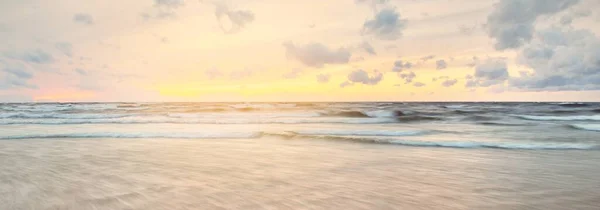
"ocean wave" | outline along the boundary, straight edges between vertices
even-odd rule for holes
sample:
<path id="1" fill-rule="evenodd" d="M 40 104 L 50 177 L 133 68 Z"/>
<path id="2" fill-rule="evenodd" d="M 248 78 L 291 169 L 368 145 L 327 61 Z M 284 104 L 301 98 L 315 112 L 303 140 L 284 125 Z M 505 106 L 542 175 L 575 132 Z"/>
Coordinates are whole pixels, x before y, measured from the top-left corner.
<path id="1" fill-rule="evenodd" d="M 14 112 L 10 113 L 0 113 L 0 119 L 8 119 L 12 118 L 19 119 L 107 119 L 122 118 L 131 116 L 133 115 L 127 114 L 78 114 L 80 113 L 74 114 L 52 113 L 53 112 L 47 113 L 25 113 Z"/>
<path id="2" fill-rule="evenodd" d="M 212 133 L 160 133 L 144 132 L 142 133 L 73 133 L 51 134 L 34 134 L 20 135 L 0 136 L 0 139 L 6 140 L 29 139 L 36 139 L 59 138 L 166 138 L 189 139 L 224 139 L 247 138 L 258 138 L 262 136 L 262 132 L 234 132 Z"/>
<path id="3" fill-rule="evenodd" d="M 358 143 L 363 143 L 386 144 L 406 146 L 417 147 L 429 147 L 452 148 L 477 148 L 500 149 L 531 150 L 593 150 L 600 149 L 600 145 L 595 144 L 575 143 L 549 142 L 491 142 L 469 141 L 430 141 L 408 140 L 361 137 L 326 135 L 302 135 L 291 132 L 286 133 L 264 133 L 268 136 L 277 136 L 287 138 L 296 138 L 317 139 L 339 141 L 346 141 Z"/>
<path id="4" fill-rule="evenodd" d="M 538 121 L 600 121 L 600 115 L 589 115 L 569 116 L 544 116 L 524 115 L 514 115 L 522 119 Z"/>
<path id="5" fill-rule="evenodd" d="M 383 130 L 326 130 L 314 130 L 312 131 L 290 131 L 289 133 L 300 135 L 313 135 L 336 136 L 415 136 L 427 134 L 431 131 L 405 131 Z"/>
<path id="6" fill-rule="evenodd" d="M 585 107 L 589 106 L 589 104 L 578 102 L 564 102 L 560 103 L 554 103 L 557 105 L 563 107 L 577 108 L 578 107 Z"/>
<path id="7" fill-rule="evenodd" d="M 408 116 L 402 116 L 395 118 L 400 122 L 412 122 L 427 121 L 431 121 L 442 120 L 442 118 L 429 116 L 421 115 L 410 115 Z"/>
<path id="8" fill-rule="evenodd" d="M 600 124 L 573 124 L 568 126 L 570 126 L 570 127 L 581 130 L 591 131 L 595 131 L 600 132 Z"/>
<path id="9" fill-rule="evenodd" d="M 457 109 L 467 107 L 467 105 L 443 105 L 442 108 L 453 109 Z"/>
<path id="10" fill-rule="evenodd" d="M 164 117 L 123 117 L 125 118 L 109 119 L 0 119 L 0 125 L 21 124 L 45 124 L 50 125 L 73 124 L 163 124 L 161 123 L 170 124 L 320 124 L 324 123 L 339 124 L 370 124 L 393 123 L 398 122 L 394 119 L 390 118 L 288 118 L 262 118 L 258 117 L 254 118 L 211 118 L 191 119 Z"/>
<path id="11" fill-rule="evenodd" d="M 487 121 L 485 122 L 478 122 L 477 124 L 485 125 L 496 126 L 525 126 L 530 125 L 532 124 L 526 123 L 513 123 L 499 122 Z"/>
<path id="12" fill-rule="evenodd" d="M 469 116 L 462 119 L 462 121 L 488 121 L 496 120 L 500 119 L 497 117 L 487 116 L 475 115 L 473 116 Z"/>

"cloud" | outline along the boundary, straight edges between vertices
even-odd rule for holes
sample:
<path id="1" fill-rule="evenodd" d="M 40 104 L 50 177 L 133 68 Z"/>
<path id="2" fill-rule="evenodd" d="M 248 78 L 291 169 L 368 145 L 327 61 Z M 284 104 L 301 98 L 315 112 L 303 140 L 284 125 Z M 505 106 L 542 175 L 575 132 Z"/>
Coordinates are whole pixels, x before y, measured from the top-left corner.
<path id="1" fill-rule="evenodd" d="M 580 0 L 502 0 L 495 5 L 493 10 L 487 19 L 486 27 L 488 35 L 495 40 L 495 49 L 500 50 L 518 48 L 527 43 L 532 39 L 536 20 L 541 16 L 555 14 L 564 10 L 578 3 Z"/>
<path id="2" fill-rule="evenodd" d="M 88 14 L 82 13 L 78 13 L 73 16 L 73 21 L 76 21 L 74 22 L 86 25 L 93 25 L 95 21 L 94 20 L 92 16 Z"/>
<path id="3" fill-rule="evenodd" d="M 560 22 L 562 25 L 570 25 L 575 19 L 583 17 L 587 17 L 591 15 L 591 11 L 588 9 L 584 9 L 586 10 L 580 10 L 574 11 L 564 15 L 565 16 L 561 17 Z"/>
<path id="4" fill-rule="evenodd" d="M 57 42 L 59 43 L 55 43 L 55 48 L 59 51 L 65 55 L 69 57 L 72 57 L 72 45 L 70 43 L 64 42 Z"/>
<path id="5" fill-rule="evenodd" d="M 442 85 L 445 87 L 450 87 L 455 85 L 458 81 L 457 79 L 448 79 L 444 81 L 443 80 Z"/>
<path id="6" fill-rule="evenodd" d="M 375 85 L 379 83 L 383 78 L 383 74 L 379 72 L 375 71 L 370 75 L 365 71 L 361 69 L 351 72 L 347 77 L 348 81 L 346 81 L 353 84 L 355 83 L 359 83 L 367 85 Z"/>
<path id="7" fill-rule="evenodd" d="M 408 84 L 412 82 L 415 77 L 416 79 L 416 74 L 414 72 L 411 72 L 407 73 L 402 73 L 398 75 L 401 78 L 405 80 L 405 84 Z"/>
<path id="8" fill-rule="evenodd" d="M 179 7 L 184 5 L 184 0 L 154 0 L 155 4 L 156 7 L 160 7 L 175 8 Z"/>
<path id="9" fill-rule="evenodd" d="M 17 62 L 12 62 L 8 61 L 0 60 L 0 90 L 5 89 L 17 89 L 22 88 L 35 89 L 39 88 L 35 85 L 29 84 L 29 80 L 34 76 L 28 67 Z"/>
<path id="10" fill-rule="evenodd" d="M 436 63 L 436 69 L 439 70 L 446 69 L 447 67 L 447 62 L 445 60 L 441 59 L 439 60 L 437 60 Z"/>
<path id="11" fill-rule="evenodd" d="M 76 68 L 75 71 L 77 73 L 80 75 L 86 75 L 89 73 L 85 70 L 80 68 Z"/>
<path id="12" fill-rule="evenodd" d="M 29 63 L 42 64 L 46 64 L 54 62 L 54 59 L 51 54 L 48 53 L 44 51 L 38 49 L 38 50 L 27 51 L 18 53 L 11 52 L 5 53 L 6 57 L 18 60 Z"/>
<path id="13" fill-rule="evenodd" d="M 363 25 L 362 33 L 366 35 L 371 35 L 378 39 L 385 40 L 396 40 L 402 36 L 402 31 L 406 28 L 407 20 L 401 18 L 400 14 L 396 10 L 395 8 L 387 8 L 380 11 L 374 16 L 372 20 L 367 20 Z"/>
<path id="14" fill-rule="evenodd" d="M 460 25 L 458 28 L 459 32 L 464 35 L 471 35 L 480 28 L 478 25 L 469 26 L 465 25 Z"/>
<path id="15" fill-rule="evenodd" d="M 224 75 L 223 72 L 220 71 L 216 68 L 211 68 L 209 69 L 204 72 L 206 76 L 210 79 L 214 79 L 218 77 L 220 77 Z"/>
<path id="16" fill-rule="evenodd" d="M 254 21 L 255 17 L 254 12 L 247 10 L 232 10 L 226 5 L 222 3 L 214 2 L 215 10 L 215 15 L 219 21 L 219 25 L 223 32 L 228 33 L 237 33 L 242 29 L 248 24 Z M 224 21 L 228 21 L 230 26 L 227 30 L 224 24 Z"/>
<path id="17" fill-rule="evenodd" d="M 349 62 L 351 55 L 350 50 L 343 48 L 339 48 L 335 50 L 330 49 L 324 45 L 319 43 L 313 43 L 307 44 L 303 46 L 297 46 L 291 42 L 286 42 L 282 45 L 285 47 L 287 57 L 298 60 L 298 61 L 307 66 L 318 68 L 322 68 L 326 64 L 344 64 Z"/>
<path id="18" fill-rule="evenodd" d="M 450 78 L 447 76 L 439 76 L 441 77 L 436 77 L 432 78 L 432 82 L 436 82 L 438 80 L 446 79 L 446 80 Z"/>
<path id="19" fill-rule="evenodd" d="M 490 86 L 504 83 L 509 77 L 508 70 L 506 62 L 502 59 L 490 58 L 478 64 L 475 68 L 474 76 L 470 76 L 467 80 L 466 87 L 488 87 Z"/>
<path id="20" fill-rule="evenodd" d="M 436 55 L 430 55 L 422 57 L 420 59 L 422 63 L 424 63 L 436 57 L 434 56 Z"/>
<path id="21" fill-rule="evenodd" d="M 347 81 L 345 81 L 341 83 L 340 86 L 342 88 L 349 86 L 352 86 L 353 84 L 354 83 Z"/>
<path id="22" fill-rule="evenodd" d="M 366 52 L 372 55 L 376 55 L 377 53 L 376 54 L 375 50 L 371 44 L 365 41 L 363 42 L 359 45 L 359 48 L 363 49 Z"/>
<path id="23" fill-rule="evenodd" d="M 409 62 L 403 62 L 402 60 L 398 60 L 394 62 L 394 65 L 392 69 L 393 72 L 401 72 L 406 69 L 411 69 L 413 66 L 413 64 Z"/>
<path id="24" fill-rule="evenodd" d="M 518 55 L 518 62 L 532 69 L 534 73 L 521 73 L 520 77 L 511 78 L 510 83 L 512 86 L 523 89 L 536 90 L 600 90 L 600 38 L 592 32 L 588 30 L 579 30 L 568 27 L 563 28 L 557 27 L 551 27 L 546 29 L 538 31 L 534 40 L 520 51 Z"/>
<path id="25" fill-rule="evenodd" d="M 416 87 L 422 87 L 427 85 L 421 82 L 416 82 L 412 85 Z"/>
<path id="26" fill-rule="evenodd" d="M 330 79 L 330 75 L 328 74 L 320 74 L 316 76 L 317 78 L 317 82 L 320 83 L 328 83 Z"/>
<path id="27" fill-rule="evenodd" d="M 358 4 L 364 4 L 368 5 L 372 7 L 373 11 L 377 11 L 377 6 L 379 5 L 383 5 L 387 4 L 390 0 L 355 0 L 355 3 Z"/>
<path id="28" fill-rule="evenodd" d="M 284 78 L 289 79 L 294 79 L 298 77 L 302 74 L 304 70 L 299 68 L 295 68 L 293 69 L 289 72 L 283 75 Z"/>
<path id="29" fill-rule="evenodd" d="M 229 79 L 235 80 L 246 79 L 244 78 L 252 77 L 253 76 L 255 72 L 250 69 L 246 68 L 245 69 L 238 71 L 232 71 L 229 76 L 231 78 Z"/>

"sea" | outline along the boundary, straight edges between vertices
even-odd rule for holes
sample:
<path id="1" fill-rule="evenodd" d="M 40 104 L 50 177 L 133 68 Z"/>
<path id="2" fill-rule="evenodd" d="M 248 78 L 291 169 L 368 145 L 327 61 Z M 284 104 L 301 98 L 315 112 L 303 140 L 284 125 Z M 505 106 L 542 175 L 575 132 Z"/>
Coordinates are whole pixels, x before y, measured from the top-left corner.
<path id="1" fill-rule="evenodd" d="M 328 103 L 324 102 L 270 103 L 0 103 L 0 209 L 171 209 L 513 209 L 600 209 L 600 103 L 546 102 L 533 103 L 503 102 L 402 103 L 395 102 Z"/>

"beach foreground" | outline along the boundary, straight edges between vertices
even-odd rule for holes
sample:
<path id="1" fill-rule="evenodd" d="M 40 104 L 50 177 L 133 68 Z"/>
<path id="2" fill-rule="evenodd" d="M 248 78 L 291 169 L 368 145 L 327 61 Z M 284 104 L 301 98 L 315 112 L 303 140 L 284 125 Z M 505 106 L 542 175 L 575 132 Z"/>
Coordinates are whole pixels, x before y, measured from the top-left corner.
<path id="1" fill-rule="evenodd" d="M 584 150 L 532 150 L 474 149 L 415 147 L 307 139 L 285 139 L 268 137 L 259 139 L 82 139 L 37 139 L 0 141 L 0 209 L 597 209 L 600 204 L 600 152 Z"/>

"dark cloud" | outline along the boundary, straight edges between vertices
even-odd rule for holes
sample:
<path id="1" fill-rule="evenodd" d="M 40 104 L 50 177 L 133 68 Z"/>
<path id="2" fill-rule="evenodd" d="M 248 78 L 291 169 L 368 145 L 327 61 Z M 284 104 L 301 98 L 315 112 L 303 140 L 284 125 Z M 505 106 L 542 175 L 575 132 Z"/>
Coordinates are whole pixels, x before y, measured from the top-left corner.
<path id="1" fill-rule="evenodd" d="M 379 83 L 383 78 L 383 74 L 379 72 L 375 71 L 370 76 L 369 73 L 361 69 L 351 72 L 347 77 L 348 81 L 347 82 L 352 84 L 359 83 L 367 85 L 375 85 Z"/>
<path id="2" fill-rule="evenodd" d="M 439 60 L 437 60 L 436 63 L 436 69 L 439 70 L 446 69 L 447 67 L 447 62 L 445 60 L 441 59 Z"/>
<path id="3" fill-rule="evenodd" d="M 422 87 L 427 85 L 421 82 L 416 82 L 412 85 L 416 87 Z"/>
<path id="4" fill-rule="evenodd" d="M 35 89 L 39 88 L 35 85 L 29 84 L 29 80 L 33 77 L 33 73 L 24 65 L 13 62 L 2 60 L 0 60 L 0 89 L 17 89 L 22 88 Z"/>
<path id="5" fill-rule="evenodd" d="M 320 83 L 328 83 L 330 79 L 330 75 L 328 74 L 320 74 L 316 76 L 317 78 L 317 82 Z"/>
<path id="6" fill-rule="evenodd" d="M 482 62 L 480 62 L 475 68 L 474 76 L 470 76 L 470 79 L 467 80 L 466 87 L 488 87 L 490 86 L 504 83 L 509 77 L 507 66 L 506 62 L 502 59 L 490 58 Z"/>
<path id="7" fill-rule="evenodd" d="M 398 60 L 394 62 L 394 65 L 392 69 L 393 72 L 401 72 L 406 69 L 411 69 L 413 66 L 413 64 L 409 62 L 403 62 L 402 60 Z"/>
<path id="8" fill-rule="evenodd" d="M 74 22 L 86 25 L 92 25 L 94 24 L 94 20 L 92 16 L 88 14 L 82 13 L 78 13 L 73 16 L 73 21 L 76 21 Z"/>
<path id="9" fill-rule="evenodd" d="M 54 59 L 52 55 L 44 51 L 37 49 L 39 50 L 35 50 L 18 53 L 9 52 L 4 54 L 9 58 L 10 58 L 23 61 L 24 62 L 39 64 L 46 64 L 54 62 Z"/>
<path id="10" fill-rule="evenodd" d="M 323 67 L 326 64 L 344 64 L 349 62 L 351 55 L 350 50 L 343 48 L 338 48 L 337 50 L 333 50 L 322 44 L 318 43 L 313 43 L 307 44 L 303 46 L 297 46 L 291 42 L 287 42 L 283 44 L 286 50 L 286 55 L 290 58 L 295 59 L 307 66 L 319 68 Z"/>
<path id="11" fill-rule="evenodd" d="M 580 10 L 574 11 L 564 15 L 565 16 L 561 17 L 560 22 L 562 25 L 569 25 L 576 19 L 583 17 L 587 17 L 591 15 L 591 11 L 588 9 L 584 10 Z"/>
<path id="12" fill-rule="evenodd" d="M 372 55 L 376 55 L 377 53 L 376 54 L 375 50 L 371 44 L 365 41 L 363 42 L 359 45 L 359 48 L 363 49 L 366 52 Z"/>
<path id="13" fill-rule="evenodd" d="M 416 74 L 414 72 L 411 72 L 407 73 L 401 73 L 397 75 L 401 78 L 404 79 L 406 85 L 407 84 L 408 84 L 412 82 L 415 77 L 416 79 Z"/>
<path id="14" fill-rule="evenodd" d="M 59 51 L 65 55 L 69 57 L 72 57 L 73 53 L 72 52 L 72 45 L 70 43 L 64 42 L 57 42 L 59 43 L 55 43 L 55 48 Z"/>
<path id="15" fill-rule="evenodd" d="M 533 38 L 534 30 L 534 25 L 539 16 L 556 14 L 576 4 L 580 0 L 502 0 L 495 5 L 492 13 L 488 16 L 486 26 L 488 35 L 496 41 L 495 46 L 496 50 L 501 50 L 521 47 L 523 45 L 527 43 Z"/>
<path id="16" fill-rule="evenodd" d="M 226 5 L 222 3 L 214 2 L 215 10 L 215 15 L 219 21 L 219 25 L 223 32 L 228 33 L 237 33 L 242 29 L 248 24 L 254 21 L 255 17 L 254 12 L 247 10 L 232 10 Z M 224 24 L 225 21 L 228 21 L 230 26 L 229 28 L 226 28 Z"/>
<path id="17" fill-rule="evenodd" d="M 458 81 L 457 79 L 448 79 L 444 81 L 443 80 L 442 85 L 445 87 L 450 87 L 455 85 Z"/>
<path id="18" fill-rule="evenodd" d="M 402 31 L 406 28 L 407 20 L 401 18 L 400 14 L 396 10 L 395 8 L 387 8 L 380 11 L 374 16 L 372 20 L 366 21 L 363 25 L 363 34 L 367 35 L 371 35 L 378 39 L 385 40 L 396 40 L 402 36 Z"/>

